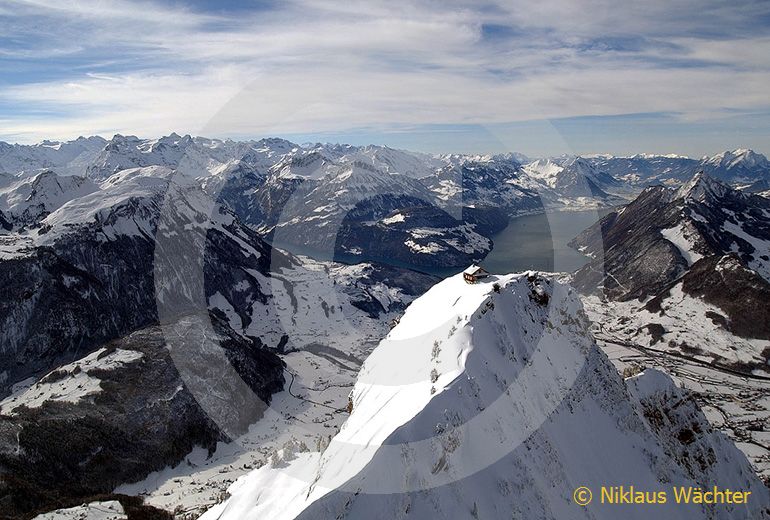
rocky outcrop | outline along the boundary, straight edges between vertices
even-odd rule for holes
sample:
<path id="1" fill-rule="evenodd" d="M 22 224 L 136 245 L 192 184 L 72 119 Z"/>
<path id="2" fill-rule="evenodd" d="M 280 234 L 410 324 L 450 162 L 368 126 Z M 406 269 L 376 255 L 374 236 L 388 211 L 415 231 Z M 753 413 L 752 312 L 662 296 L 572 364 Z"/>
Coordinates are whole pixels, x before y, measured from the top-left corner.
<path id="1" fill-rule="evenodd" d="M 13 383 L 50 369 L 65 360 L 82 356 L 101 343 L 157 322 L 156 282 L 154 268 L 155 243 L 151 236 L 135 235 L 118 235 L 109 240 L 100 239 L 101 227 L 95 226 L 63 238 L 51 246 L 35 248 L 29 255 L 0 262 L 0 281 L 5 290 L 5 296 L 0 304 L 1 339 L 7 354 L 0 362 L 0 368 L 5 374 L 1 387 L 6 391 Z M 250 271 L 267 274 L 271 261 L 279 262 L 287 257 L 270 249 L 254 232 L 236 224 L 230 230 L 244 237 L 260 255 L 243 255 L 241 244 L 228 232 L 215 228 L 208 233 L 204 268 L 206 295 L 220 293 L 230 295 L 229 300 L 249 324 L 252 305 L 264 303 L 266 296 Z M 183 292 L 178 284 L 195 283 L 182 278 L 173 282 L 179 294 Z M 250 291 L 233 291 L 240 282 L 252 287 Z M 186 312 L 182 304 L 178 312 Z"/>
<path id="2" fill-rule="evenodd" d="M 109 342 L 86 358 L 60 367 L 26 389 L 21 389 L 3 401 L 0 422 L 0 517 L 22 517 L 35 510 L 50 509 L 95 495 L 109 492 L 120 484 L 137 480 L 149 473 L 177 463 L 196 446 L 213 450 L 218 441 L 228 440 L 228 436 L 200 405 L 196 392 L 190 392 L 189 384 L 207 384 L 212 392 L 237 397 L 220 402 L 220 411 L 236 418 L 241 432 L 256 420 L 275 392 L 284 388 L 283 364 L 279 358 L 240 336 L 219 321 L 214 322 L 215 338 L 205 337 L 205 330 L 194 317 L 186 317 L 173 325 L 173 330 L 185 338 L 183 343 L 174 342 L 173 348 L 183 348 L 181 355 L 205 372 L 205 378 L 196 379 L 189 373 L 181 374 L 161 328 L 151 327 L 133 332 L 124 338 Z M 252 391 L 252 395 L 223 394 L 223 375 L 210 372 L 218 365 L 211 360 L 219 351 L 223 351 L 238 374 Z M 254 401 L 261 403 L 262 409 L 253 407 Z"/>

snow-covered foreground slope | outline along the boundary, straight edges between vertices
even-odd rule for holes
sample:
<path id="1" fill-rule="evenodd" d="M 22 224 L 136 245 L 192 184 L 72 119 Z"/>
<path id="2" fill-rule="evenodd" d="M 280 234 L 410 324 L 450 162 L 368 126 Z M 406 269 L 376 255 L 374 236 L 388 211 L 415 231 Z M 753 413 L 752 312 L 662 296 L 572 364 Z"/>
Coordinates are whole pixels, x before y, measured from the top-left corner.
<path id="1" fill-rule="evenodd" d="M 101 502 L 94 502 L 70 508 L 62 509 L 39 515 L 34 520 L 125 520 L 128 518 L 125 513 L 123 506 L 116 500 Z"/>
<path id="2" fill-rule="evenodd" d="M 530 273 L 491 278 L 471 287 L 458 276 L 444 280 L 411 305 L 399 323 L 366 360 L 352 393 L 352 414 L 322 453 L 291 449 L 278 453 L 272 463 L 238 480 L 229 490 L 233 497 L 204 514 L 204 519 L 451 518 L 649 518 L 654 512 L 664 518 L 766 518 L 770 497 L 734 444 L 712 429 L 693 401 L 661 373 L 650 370 L 625 384 L 589 335 L 587 319 L 574 292 L 566 286 Z M 653 506 L 593 504 L 584 509 L 572 502 L 572 491 L 581 485 L 593 488 L 633 485 L 639 491 L 668 491 L 671 501 Z M 675 504 L 671 486 L 713 486 L 753 492 L 748 504 L 711 506 Z"/>
<path id="3" fill-rule="evenodd" d="M 267 343 L 276 342 L 281 335 L 286 334 L 285 354 L 280 357 L 285 363 L 286 389 L 274 395 L 267 413 L 244 434 L 228 443 L 220 443 L 214 453 L 197 447 L 181 463 L 150 474 L 144 480 L 117 487 L 116 493 L 143 496 L 147 504 L 169 511 L 176 511 L 195 517 L 218 502 L 234 480 L 269 461 L 274 453 L 286 446 L 315 446 L 336 434 L 347 415 L 345 411 L 349 394 L 362 363 L 389 329 L 388 323 L 402 314 L 404 308 L 419 294 L 423 293 L 435 280 L 419 273 L 368 264 L 346 265 L 316 262 L 300 256 L 303 263 L 271 273 L 272 281 L 262 278 L 271 304 L 266 307 L 256 307 L 248 334 L 255 334 Z M 232 305 L 221 295 L 211 305 L 219 309 L 231 309 Z M 240 321 L 235 313 L 230 325 L 239 329 Z"/>

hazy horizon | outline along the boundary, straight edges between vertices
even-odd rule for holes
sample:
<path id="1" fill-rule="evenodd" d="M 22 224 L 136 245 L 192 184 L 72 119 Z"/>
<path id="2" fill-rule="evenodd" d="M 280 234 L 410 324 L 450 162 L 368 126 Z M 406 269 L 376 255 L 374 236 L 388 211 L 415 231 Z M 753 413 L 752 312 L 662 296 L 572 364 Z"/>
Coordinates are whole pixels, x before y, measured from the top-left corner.
<path id="1" fill-rule="evenodd" d="M 523 2 L 454 0 L 438 3 L 431 0 L 334 2 L 330 0 L 230 0 L 222 2 L 199 0 L 106 0 L 98 3 L 13 0 L 0 13 L 4 34 L 0 41 L 0 140 L 26 143 L 96 134 L 164 135 L 181 128 L 190 133 L 213 136 L 273 135 L 353 143 L 374 142 L 426 152 L 461 151 L 484 153 L 515 149 L 534 156 L 597 153 L 627 155 L 642 151 L 700 156 L 738 147 L 770 149 L 770 3 L 686 0 L 677 4 L 656 0 L 639 5 L 619 4 L 608 0 Z"/>
<path id="2" fill-rule="evenodd" d="M 167 134 L 155 136 L 146 136 L 133 133 L 123 133 L 80 135 L 65 139 L 44 139 L 32 142 L 2 141 L 14 145 L 27 146 L 42 145 L 47 142 L 58 143 L 71 142 L 81 138 L 88 138 L 97 137 L 108 141 L 119 135 L 126 137 L 135 137 L 141 140 L 158 140 L 175 134 L 181 137 L 188 135 L 195 138 L 199 138 L 240 141 L 258 141 L 262 139 L 283 139 L 302 147 L 318 145 L 380 146 L 403 150 L 410 152 L 437 155 L 459 154 L 464 155 L 490 155 L 510 153 L 523 155 L 531 159 L 554 158 L 565 156 L 575 156 L 612 155 L 618 157 L 627 157 L 637 155 L 647 155 L 654 156 L 677 155 L 695 160 L 741 149 L 747 149 L 767 157 L 766 153 L 761 149 L 748 146 L 738 146 L 713 150 L 704 154 L 693 155 L 675 151 L 640 150 L 619 154 L 615 154 L 601 150 L 580 152 L 575 151 L 554 153 L 536 154 L 521 149 L 503 149 L 482 151 L 474 150 L 436 150 L 416 149 L 407 145 L 395 145 L 391 143 L 365 141 L 355 137 L 350 140 L 328 140 L 319 135 L 314 139 L 312 134 L 305 135 L 221 136 L 203 135 L 187 132 L 174 131 Z"/>

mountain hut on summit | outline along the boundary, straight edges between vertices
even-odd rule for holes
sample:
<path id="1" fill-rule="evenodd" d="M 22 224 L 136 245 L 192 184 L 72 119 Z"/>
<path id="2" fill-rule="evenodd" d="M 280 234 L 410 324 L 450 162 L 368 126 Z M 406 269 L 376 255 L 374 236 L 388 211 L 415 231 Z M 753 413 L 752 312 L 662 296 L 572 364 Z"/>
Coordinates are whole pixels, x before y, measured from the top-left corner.
<path id="1" fill-rule="evenodd" d="M 476 265 L 472 265 L 463 272 L 463 276 L 466 283 L 473 284 L 477 282 L 480 279 L 488 277 L 490 273 L 488 272 L 480 266 Z"/>

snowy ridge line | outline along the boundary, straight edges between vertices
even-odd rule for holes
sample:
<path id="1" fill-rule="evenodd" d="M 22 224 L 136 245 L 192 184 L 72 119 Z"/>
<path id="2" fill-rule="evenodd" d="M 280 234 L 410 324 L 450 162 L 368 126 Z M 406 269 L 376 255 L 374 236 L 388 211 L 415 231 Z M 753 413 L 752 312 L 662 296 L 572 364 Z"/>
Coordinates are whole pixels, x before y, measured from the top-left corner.
<path id="1" fill-rule="evenodd" d="M 440 282 L 409 307 L 399 323 L 366 360 L 353 391 L 353 411 L 345 424 L 318 461 L 318 475 L 306 481 L 307 489 L 295 491 L 308 497 L 306 503 L 310 504 L 332 490 L 361 490 L 350 479 L 376 460 L 400 460 L 402 451 L 407 449 L 414 460 L 409 466 L 429 468 L 436 463 L 436 432 L 413 439 L 401 437 L 400 427 L 419 418 L 425 409 L 443 407 L 441 401 L 454 399 L 449 390 L 456 387 L 471 392 L 476 380 L 483 386 L 489 384 L 484 373 L 491 366 L 507 365 L 507 388 L 493 390 L 487 403 L 460 425 L 447 424 L 440 437 L 484 438 L 485 433 L 500 427 L 506 434 L 506 441 L 483 453 L 477 451 L 457 453 L 453 472 L 432 472 L 429 481 L 419 480 L 411 484 L 419 489 L 433 489 L 459 480 L 493 464 L 530 435 L 559 403 L 570 382 L 580 373 L 585 357 L 583 351 L 590 348 L 587 338 L 566 337 L 559 331 L 525 325 L 530 330 L 521 336 L 518 327 L 511 331 L 505 323 L 512 313 L 526 323 L 551 323 L 578 329 L 588 323 L 565 321 L 567 315 L 578 311 L 579 301 L 574 293 L 533 273 L 495 277 L 470 286 L 458 275 Z M 403 483 L 390 481 L 390 472 L 367 474 L 366 493 L 380 495 L 404 492 Z M 523 416 L 510 416 L 508 396 L 519 396 Z M 543 378 L 543 373 L 555 369 L 548 355 L 559 351 L 558 370 L 560 378 Z M 290 466 L 287 475 L 305 474 L 303 469 Z M 492 339 L 496 333 L 504 333 L 504 338 Z M 488 345 L 480 337 L 489 339 Z"/>
<path id="2" fill-rule="evenodd" d="M 696 404 L 665 375 L 651 368 L 625 382 L 597 347 L 575 294 L 567 287 L 535 275 L 507 275 L 468 285 L 458 276 L 442 281 L 411 305 L 400 322 L 367 359 L 354 389 L 354 409 L 338 434 L 317 452 L 289 447 L 272 462 L 238 480 L 229 488 L 230 498 L 205 513 L 203 520 L 239 520 L 245 518 L 292 520 L 427 518 L 503 518 L 514 517 L 546 519 L 571 518 L 581 509 L 567 498 L 578 483 L 595 489 L 608 480 L 656 490 L 665 482 L 675 485 L 707 485 L 751 490 L 759 502 L 734 509 L 721 509 L 715 520 L 762 518 L 769 493 L 731 442 L 711 429 Z M 708 512 L 700 506 L 662 505 L 662 518 L 677 520 L 702 517 Z M 615 519 L 619 511 L 593 504 L 588 511 L 594 519 Z M 579 358 L 587 361 L 573 381 L 570 376 Z M 641 520 L 648 511 L 641 511 L 628 517 Z M 693 433 L 683 442 L 682 431 Z"/>

